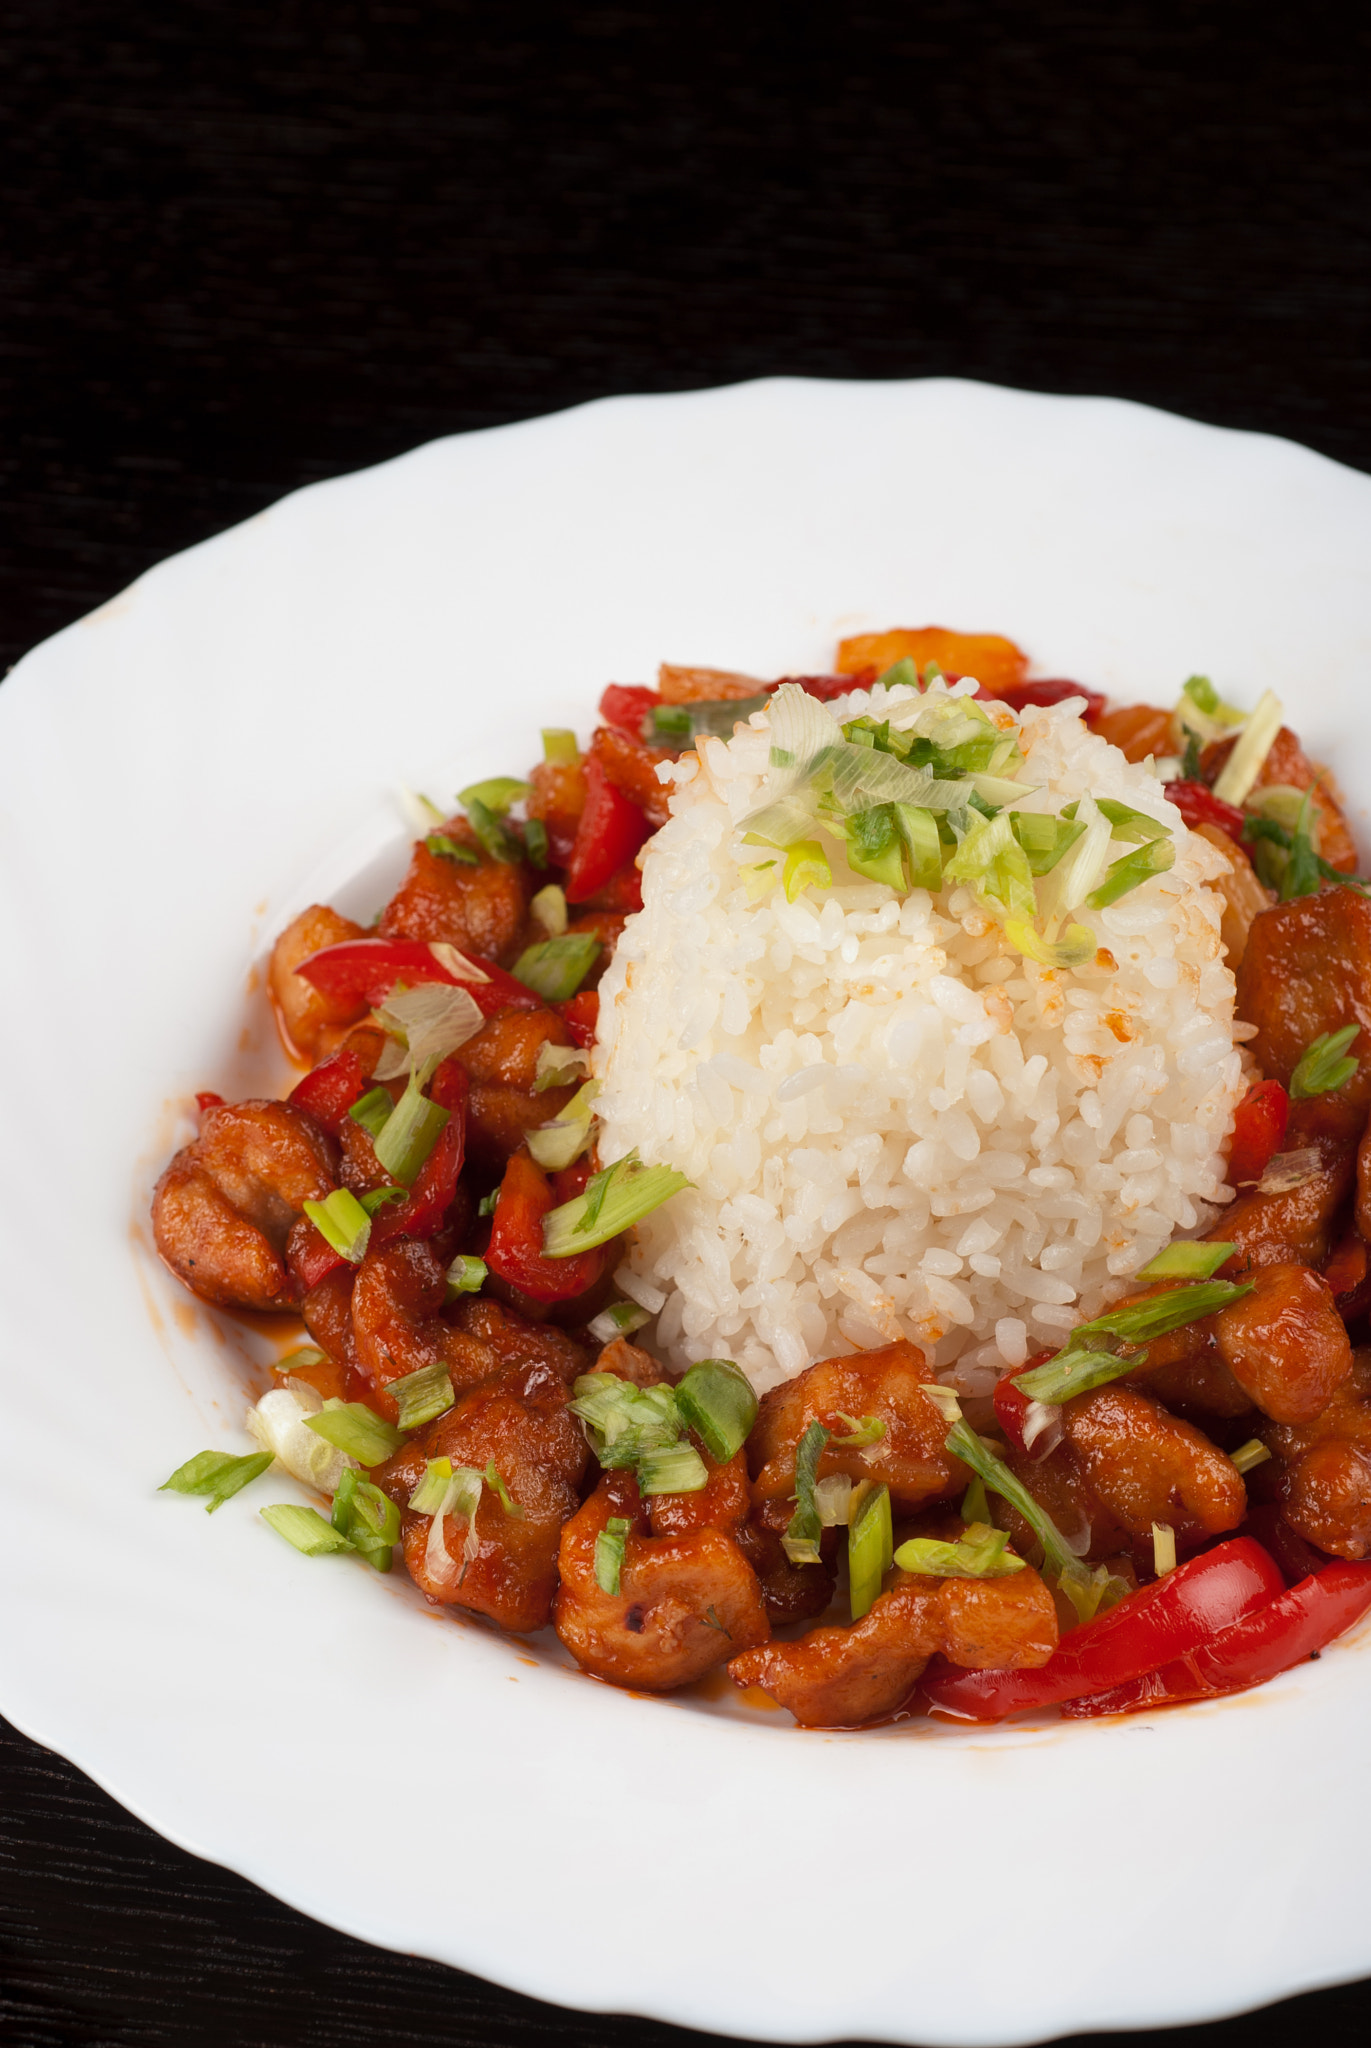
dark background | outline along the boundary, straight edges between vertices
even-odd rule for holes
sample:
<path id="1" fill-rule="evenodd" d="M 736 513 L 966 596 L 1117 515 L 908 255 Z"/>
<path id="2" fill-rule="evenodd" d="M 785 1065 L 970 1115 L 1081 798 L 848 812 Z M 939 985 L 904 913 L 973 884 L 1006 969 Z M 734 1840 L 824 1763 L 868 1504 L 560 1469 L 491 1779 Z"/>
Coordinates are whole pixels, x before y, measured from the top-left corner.
<path id="1" fill-rule="evenodd" d="M 0 60 L 0 498 L 0 662 L 94 606 L 160 557 L 246 516 L 293 487 L 386 457 L 434 435 L 529 416 L 607 393 L 686 388 L 776 372 L 868 378 L 951 373 L 1040 389 L 1124 395 L 1212 421 L 1285 434 L 1371 469 L 1371 135 L 1366 116 L 1369 30 L 1349 10 L 987 4 L 761 7 L 272 4 L 54 5 L 12 0 Z M 699 2039 L 659 2025 L 561 2014 L 428 1964 L 379 1952 L 308 1923 L 245 1883 L 165 1846 L 60 1760 L 9 1731 L 0 1742 L 0 2038 L 18 2048 L 446 2044 L 654 2048 Z M 1168 2037 L 1193 2048 L 1263 2048 L 1310 2035 L 1361 2044 L 1371 2022 L 1371 1986 L 1316 1994 L 1250 2018 Z M 1111 1937 L 1126 1933 L 1127 1843 L 1110 1845 Z M 1086 1891 L 1075 1935 L 1047 1908 L 1044 1940 L 1092 1939 Z M 1198 1911 L 1178 1844 L 1177 1910 Z M 594 1844 L 584 1844 L 586 1899 L 601 1880 Z M 682 1968 L 708 1968 L 683 1931 Z"/>

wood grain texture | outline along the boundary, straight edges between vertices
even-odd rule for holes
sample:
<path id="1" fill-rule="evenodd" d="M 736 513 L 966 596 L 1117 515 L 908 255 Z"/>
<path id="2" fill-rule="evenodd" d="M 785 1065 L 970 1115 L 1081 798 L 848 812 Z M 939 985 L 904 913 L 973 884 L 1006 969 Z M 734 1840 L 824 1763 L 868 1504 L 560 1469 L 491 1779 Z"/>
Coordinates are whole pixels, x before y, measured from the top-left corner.
<path id="1" fill-rule="evenodd" d="M 177 6 L 11 0 L 0 59 L 0 660 L 95 606 L 161 556 L 239 520 L 299 484 L 359 467 L 439 434 L 537 414 L 604 393 L 677 389 L 771 373 L 874 377 L 950 373 L 1053 391 L 1121 394 L 1217 422 L 1283 433 L 1371 469 L 1371 184 L 1366 20 L 1307 8 L 1269 17 L 1203 0 L 1184 8 L 950 0 L 827 9 L 517 4 L 180 0 Z M 344 2047 L 371 2043 L 661 2048 L 701 2038 L 644 2022 L 569 2015 L 324 1929 L 154 1837 L 63 1761 L 0 1728 L 0 2039 L 16 2048 Z M 1320 1993 L 1239 2021 L 1154 2038 L 1182 2048 L 1254 2048 L 1305 2037 L 1365 2041 L 1371 1988 Z M 1110 1910 L 1126 1955 L 1126 1892 Z"/>

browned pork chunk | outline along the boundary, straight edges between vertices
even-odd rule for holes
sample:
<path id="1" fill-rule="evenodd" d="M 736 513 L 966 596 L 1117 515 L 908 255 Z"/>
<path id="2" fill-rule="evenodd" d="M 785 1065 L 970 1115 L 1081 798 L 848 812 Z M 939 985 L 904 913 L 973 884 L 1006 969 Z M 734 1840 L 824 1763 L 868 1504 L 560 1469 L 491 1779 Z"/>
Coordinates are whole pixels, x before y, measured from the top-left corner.
<path id="1" fill-rule="evenodd" d="M 1268 909 L 1253 921 L 1237 976 L 1237 1014 L 1259 1028 L 1250 1049 L 1262 1073 L 1288 1087 L 1296 1065 L 1315 1038 L 1353 1024 L 1368 1034 L 1362 1041 L 1364 1052 L 1371 1055 L 1371 901 L 1355 889 L 1336 887 Z M 1371 1057 L 1363 1057 L 1355 1074 L 1343 1087 L 1318 1098 L 1324 1132 L 1355 1142 L 1361 1135 L 1371 1103 Z"/>
<path id="2" fill-rule="evenodd" d="M 1325 1280 L 1304 1265 L 1282 1263 L 1258 1269 L 1252 1276 L 1253 1291 L 1213 1317 L 1214 1338 L 1221 1358 L 1264 1414 L 1281 1423 L 1301 1423 L 1315 1419 L 1352 1371 L 1352 1352 L 1345 1328 Z"/>
<path id="3" fill-rule="evenodd" d="M 494 861 L 485 851 L 465 817 L 455 817 L 442 826 L 442 833 L 477 856 L 471 865 L 430 850 L 424 840 L 414 843 L 409 870 L 381 917 L 381 936 L 450 943 L 462 952 L 496 960 L 508 953 L 524 927 L 531 890 L 525 863 Z"/>
<path id="4" fill-rule="evenodd" d="M 489 1172 L 502 1173 L 510 1157 L 524 1143 L 529 1130 L 558 1117 L 581 1083 L 536 1092 L 538 1058 L 543 1045 L 571 1047 L 571 1036 L 563 1020 L 548 1008 L 529 1011 L 506 1010 L 491 1018 L 455 1054 L 471 1081 L 467 1118 L 467 1146 L 469 1158 Z"/>
<path id="5" fill-rule="evenodd" d="M 1227 1531 L 1241 1523 L 1247 1503 L 1243 1479 L 1230 1460 L 1198 1429 L 1176 1417 L 1146 1395 L 1116 1383 L 1076 1397 L 1063 1405 L 1062 1416 L 1066 1442 L 1079 1461 L 1086 1485 L 1131 1537 L 1147 1537 L 1154 1522 L 1171 1525 L 1180 1541 Z"/>
<path id="6" fill-rule="evenodd" d="M 748 1444 L 756 1504 L 781 1504 L 794 1496 L 796 1447 L 811 1421 L 818 1421 L 835 1438 L 853 1434 L 853 1424 L 871 1416 L 884 1428 L 876 1440 L 848 1446 L 830 1440 L 817 1467 L 820 1478 L 839 1473 L 889 1486 L 894 1513 L 910 1512 L 928 1500 L 965 1486 L 970 1475 L 944 1448 L 948 1425 L 924 1391 L 933 1378 L 921 1352 L 909 1342 L 898 1342 L 881 1349 L 818 1363 L 764 1397 Z"/>
<path id="7" fill-rule="evenodd" d="M 363 928 L 327 906 L 313 905 L 299 915 L 280 935 L 274 945 L 268 973 L 268 988 L 281 1032 L 289 1050 L 300 1059 L 314 1061 L 332 1048 L 331 1041 L 368 1013 L 366 1003 L 328 998 L 295 971 L 310 955 L 332 945 L 364 936 Z"/>
<path id="8" fill-rule="evenodd" d="M 1352 1371 L 1315 1420 L 1302 1426 L 1268 1423 L 1260 1434 L 1283 1466 L 1275 1483 L 1283 1517 L 1296 1532 L 1322 1551 L 1356 1561 L 1371 1555 L 1371 1350 L 1353 1353 Z"/>

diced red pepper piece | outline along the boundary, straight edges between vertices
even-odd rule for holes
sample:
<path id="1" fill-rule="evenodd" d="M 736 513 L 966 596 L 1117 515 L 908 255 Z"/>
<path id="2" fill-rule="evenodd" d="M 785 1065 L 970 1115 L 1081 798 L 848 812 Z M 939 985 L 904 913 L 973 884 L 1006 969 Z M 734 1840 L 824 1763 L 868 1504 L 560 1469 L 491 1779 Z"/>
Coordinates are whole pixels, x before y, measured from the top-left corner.
<path id="1" fill-rule="evenodd" d="M 1240 1619 L 1207 1642 L 1147 1675 L 1068 1705 L 1063 1711 L 1071 1718 L 1133 1713 L 1157 1706 L 1222 1696 L 1254 1687 L 1322 1651 L 1371 1609 L 1371 1564 L 1336 1560 L 1257 1610 Z"/>
<path id="2" fill-rule="evenodd" d="M 1259 1181 L 1273 1157 L 1279 1152 L 1284 1142 L 1289 1114 L 1289 1097 L 1284 1087 L 1274 1078 L 1253 1083 L 1237 1106 L 1228 1165 L 1229 1183 L 1236 1187 Z"/>
<path id="3" fill-rule="evenodd" d="M 593 736 L 587 758 L 599 763 L 609 781 L 639 809 L 654 828 L 664 824 L 668 815 L 668 788 L 657 779 L 657 766 L 673 757 L 664 750 L 650 745 L 620 730 L 602 724 Z"/>
<path id="4" fill-rule="evenodd" d="M 469 1085 L 467 1073 L 454 1058 L 441 1062 L 428 1092 L 435 1103 L 449 1111 L 449 1117 L 414 1182 L 406 1203 L 385 1205 L 374 1215 L 369 1245 L 378 1247 L 400 1236 L 428 1238 L 441 1228 L 450 1209 L 464 1161 Z"/>
<path id="5" fill-rule="evenodd" d="M 347 1112 L 363 1093 L 367 1084 L 360 1058 L 355 1050 L 344 1047 L 328 1056 L 298 1083 L 287 1099 L 291 1105 L 307 1110 L 324 1128 L 336 1135 Z"/>
<path id="6" fill-rule="evenodd" d="M 220 1095 L 211 1091 L 202 1091 L 197 1093 L 195 1098 L 197 1105 L 198 1112 L 202 1115 L 210 1108 L 223 1105 L 225 1099 Z"/>
<path id="7" fill-rule="evenodd" d="M 465 956 L 486 977 L 481 981 L 466 979 L 450 970 L 431 943 L 400 938 L 369 937 L 343 941 L 311 955 L 294 970 L 329 998 L 375 1005 L 382 1002 L 400 980 L 410 987 L 435 983 L 460 986 L 470 993 L 485 1017 L 508 1007 L 531 1009 L 541 1007 L 541 999 L 493 962 L 474 955 Z"/>
<path id="8" fill-rule="evenodd" d="M 644 686 L 630 686 L 610 684 L 600 699 L 599 714 L 604 723 L 641 741 L 651 712 L 664 701 L 658 692 Z"/>
<path id="9" fill-rule="evenodd" d="M 565 1022 L 575 1045 L 583 1049 L 588 1048 L 594 1041 L 598 1021 L 599 995 L 597 990 L 587 990 L 552 1006 Z"/>
<path id="10" fill-rule="evenodd" d="M 641 810 L 610 782 L 600 762 L 591 756 L 585 762 L 587 800 L 563 884 L 568 901 L 581 903 L 601 889 L 617 871 L 630 862 L 652 830 Z"/>
<path id="11" fill-rule="evenodd" d="M 1192 1559 L 1065 1636 L 1048 1664 L 1037 1670 L 964 1670 L 936 1657 L 925 1672 L 920 1688 L 930 1708 L 953 1719 L 990 1722 L 1124 1685 L 1197 1648 L 1255 1610 L 1267 1606 L 1282 1594 L 1285 1582 L 1270 1555 L 1250 1538 L 1234 1538 Z"/>
<path id="12" fill-rule="evenodd" d="M 580 1192 L 575 1186 L 556 1190 L 527 1152 L 516 1152 L 509 1161 L 492 1218 L 491 1236 L 484 1260 L 491 1271 L 537 1301 L 550 1303 L 569 1300 L 588 1291 L 601 1277 L 610 1248 L 598 1247 L 565 1259 L 547 1258 L 542 1248 L 543 1219 L 552 1209 Z"/>
<path id="13" fill-rule="evenodd" d="M 332 1272 L 348 1263 L 325 1239 L 310 1219 L 302 1214 L 293 1224 L 288 1235 L 285 1254 L 287 1266 L 305 1292 L 310 1291 Z"/>
<path id="14" fill-rule="evenodd" d="M 1074 697 L 1086 699 L 1084 722 L 1091 727 L 1106 709 L 1108 700 L 1104 694 L 1072 681 L 1061 679 L 1039 679 L 1016 684 L 996 693 L 999 701 L 1015 711 L 1021 711 L 1028 706 L 1047 707 Z"/>
<path id="15" fill-rule="evenodd" d="M 1180 812 L 1187 826 L 1193 828 L 1203 825 L 1217 826 L 1246 851 L 1243 840 L 1244 813 L 1218 797 L 1202 782 L 1180 778 L 1164 784 L 1165 794 Z"/>
<path id="16" fill-rule="evenodd" d="M 996 1419 L 1007 1438 L 1017 1451 L 1026 1454 L 1028 1447 L 1024 1440 L 1024 1429 L 1030 1398 L 1022 1393 L 1015 1383 L 1019 1375 L 1045 1362 L 1054 1354 L 1049 1351 L 1043 1351 L 1028 1358 L 1021 1367 L 1014 1368 L 997 1382 L 993 1396 L 993 1402 Z"/>

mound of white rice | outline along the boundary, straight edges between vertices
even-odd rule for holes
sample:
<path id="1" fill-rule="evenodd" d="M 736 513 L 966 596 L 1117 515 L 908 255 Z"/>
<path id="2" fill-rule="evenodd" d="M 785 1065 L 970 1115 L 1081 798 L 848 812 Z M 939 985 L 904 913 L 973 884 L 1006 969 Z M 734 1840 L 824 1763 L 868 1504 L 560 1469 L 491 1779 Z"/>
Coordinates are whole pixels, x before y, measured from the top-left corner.
<path id="1" fill-rule="evenodd" d="M 1223 1195 L 1223 1146 L 1244 1081 L 1233 1025 L 1234 982 L 1219 945 L 1220 901 L 1206 886 L 1223 863 L 1166 802 L 1161 784 L 1059 706 L 1022 714 L 1023 778 L 1066 801 L 1085 793 L 1119 799 L 1164 821 L 1175 834 L 1175 866 L 1088 919 L 1101 949 L 1086 967 L 1064 972 L 1025 961 L 967 886 L 907 895 L 853 875 L 833 847 L 834 888 L 749 902 L 740 868 L 763 857 L 742 845 L 737 823 L 762 803 L 770 739 L 766 714 L 676 763 L 670 820 L 651 842 L 643 865 L 644 911 L 631 920 L 604 979 L 597 1053 L 602 1160 L 628 1153 L 682 1169 L 696 1184 L 642 1224 L 620 1282 L 658 1318 L 658 1348 L 680 1367 L 708 1355 L 734 1357 L 761 1391 L 824 1357 L 912 1337 L 966 1394 L 987 1392 L 997 1376 L 1098 1309 L 1179 1230 L 1193 1229 Z M 832 707 L 844 720 L 869 710 L 879 719 L 914 693 L 877 687 Z"/>

